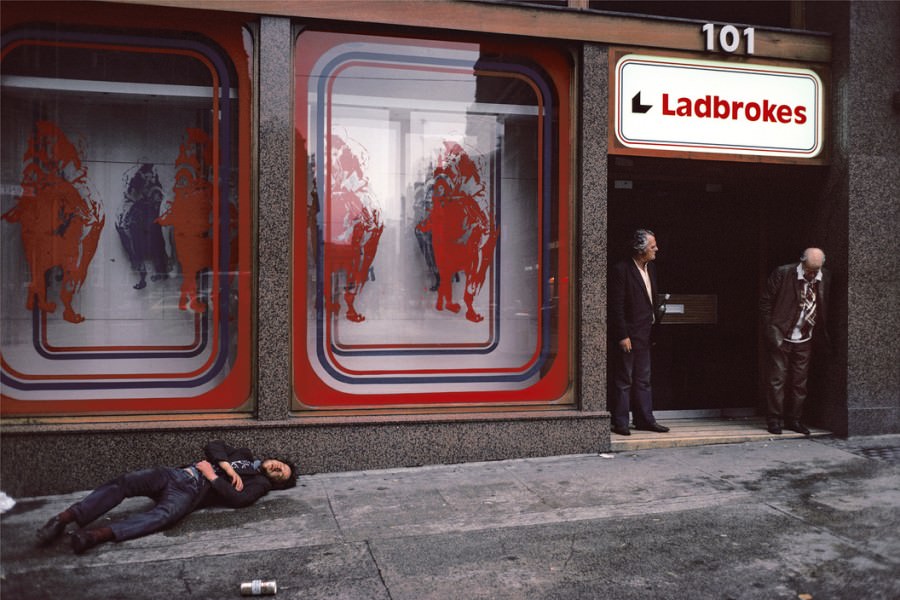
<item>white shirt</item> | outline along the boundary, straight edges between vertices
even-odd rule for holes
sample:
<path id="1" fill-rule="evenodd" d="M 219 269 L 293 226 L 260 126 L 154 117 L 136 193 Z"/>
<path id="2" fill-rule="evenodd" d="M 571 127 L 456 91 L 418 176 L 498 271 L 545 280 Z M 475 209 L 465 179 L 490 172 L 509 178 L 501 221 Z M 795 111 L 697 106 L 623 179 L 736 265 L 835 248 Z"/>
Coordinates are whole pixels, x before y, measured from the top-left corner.
<path id="1" fill-rule="evenodd" d="M 648 297 L 650 301 L 652 307 L 653 303 L 652 288 L 648 268 L 646 262 L 643 268 L 641 266 L 637 261 L 633 259 L 639 271 L 644 282 Z M 655 313 L 653 316 L 654 323 L 655 321 Z"/>
<path id="2" fill-rule="evenodd" d="M 801 327 L 807 315 L 806 308 L 801 308 L 800 314 L 798 320 L 795 324 L 789 339 L 784 340 L 792 343 L 801 343 L 810 340 L 812 336 L 812 331 L 804 338 L 801 332 Z M 804 295 L 805 297 L 806 287 L 812 284 L 806 280 L 802 262 L 796 267 L 797 279 L 804 282 Z M 814 281 L 818 282 L 822 280 L 821 268 L 817 273 Z"/>

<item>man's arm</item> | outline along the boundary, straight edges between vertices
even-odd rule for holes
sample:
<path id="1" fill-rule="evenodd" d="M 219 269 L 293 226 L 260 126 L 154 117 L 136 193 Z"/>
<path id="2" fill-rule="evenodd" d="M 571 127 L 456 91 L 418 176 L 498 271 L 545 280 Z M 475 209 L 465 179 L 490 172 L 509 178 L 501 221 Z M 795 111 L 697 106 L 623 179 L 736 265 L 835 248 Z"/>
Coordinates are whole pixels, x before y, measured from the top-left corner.
<path id="1" fill-rule="evenodd" d="M 265 476 L 256 476 L 250 477 L 248 482 L 239 491 L 230 483 L 217 475 L 210 462 L 202 461 L 195 466 L 198 470 L 210 483 L 213 489 L 222 500 L 225 505 L 231 508 L 241 508 L 251 505 L 271 489 L 271 485 Z"/>
<path id="2" fill-rule="evenodd" d="M 764 340 L 773 348 L 777 348 L 781 345 L 783 335 L 772 322 L 773 309 L 780 288 L 784 280 L 785 274 L 782 268 L 777 268 L 772 272 L 767 281 L 766 287 L 760 297 L 759 306 L 761 326 Z"/>
<path id="3" fill-rule="evenodd" d="M 236 473 L 231 465 L 230 461 L 237 459 L 252 459 L 252 454 L 249 449 L 244 448 L 236 449 L 221 440 L 215 440 L 208 443 L 204 449 L 204 452 L 208 460 L 218 465 L 228 476 L 233 486 L 240 492 L 243 487 L 243 482 L 241 477 Z"/>
<path id="4" fill-rule="evenodd" d="M 609 299 L 608 304 L 609 332 L 612 340 L 618 343 L 629 337 L 627 327 L 625 316 L 626 277 L 627 273 L 621 268 L 621 265 L 615 265 L 611 270 L 609 282 Z"/>
<path id="5" fill-rule="evenodd" d="M 220 478 L 214 480 L 208 477 L 214 489 L 228 506 L 236 508 L 250 505 L 271 489 L 271 484 L 265 476 L 251 477 L 245 482 L 231 467 L 230 460 L 253 460 L 253 453 L 248 448 L 235 448 L 221 440 L 215 440 L 208 443 L 204 449 L 208 461 L 218 464 L 231 480 L 230 484 Z"/>
<path id="6" fill-rule="evenodd" d="M 214 463 L 218 463 L 222 461 L 229 461 L 238 458 L 246 458 L 244 457 L 235 457 L 235 453 L 239 453 L 249 452 L 249 450 L 243 449 L 238 450 L 221 440 L 215 440 L 208 443 L 204 448 L 204 453 L 209 461 Z"/>
<path id="7" fill-rule="evenodd" d="M 767 281 L 766 287 L 760 297 L 759 306 L 760 316 L 764 325 L 768 325 L 771 318 L 773 305 L 783 278 L 781 268 L 774 270 L 770 275 Z"/>

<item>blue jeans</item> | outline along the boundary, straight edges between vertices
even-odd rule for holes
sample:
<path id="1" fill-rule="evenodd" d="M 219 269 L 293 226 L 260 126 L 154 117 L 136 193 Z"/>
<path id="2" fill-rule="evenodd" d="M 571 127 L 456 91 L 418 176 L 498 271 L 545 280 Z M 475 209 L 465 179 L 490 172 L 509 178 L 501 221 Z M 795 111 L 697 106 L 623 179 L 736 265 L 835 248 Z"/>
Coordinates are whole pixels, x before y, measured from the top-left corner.
<path id="1" fill-rule="evenodd" d="M 154 500 L 156 504 L 151 510 L 131 515 L 123 520 L 114 522 L 109 525 L 116 541 L 128 540 L 154 533 L 174 524 L 192 511 L 201 499 L 207 483 L 203 477 L 180 468 L 157 467 L 127 473 L 99 487 L 84 499 L 70 507 L 79 526 L 83 527 L 92 522 L 119 504 L 126 498 L 145 496 Z"/>

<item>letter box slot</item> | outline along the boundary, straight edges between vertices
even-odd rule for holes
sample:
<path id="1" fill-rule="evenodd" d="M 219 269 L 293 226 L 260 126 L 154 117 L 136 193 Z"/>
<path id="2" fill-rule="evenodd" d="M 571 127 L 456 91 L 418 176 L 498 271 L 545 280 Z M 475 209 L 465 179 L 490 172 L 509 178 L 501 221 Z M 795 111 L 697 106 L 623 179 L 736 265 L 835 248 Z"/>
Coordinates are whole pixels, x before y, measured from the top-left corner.
<path id="1" fill-rule="evenodd" d="M 667 300 L 664 293 L 660 297 L 660 302 L 665 302 L 666 310 L 660 320 L 660 325 L 695 324 L 717 324 L 717 295 L 670 294 Z"/>

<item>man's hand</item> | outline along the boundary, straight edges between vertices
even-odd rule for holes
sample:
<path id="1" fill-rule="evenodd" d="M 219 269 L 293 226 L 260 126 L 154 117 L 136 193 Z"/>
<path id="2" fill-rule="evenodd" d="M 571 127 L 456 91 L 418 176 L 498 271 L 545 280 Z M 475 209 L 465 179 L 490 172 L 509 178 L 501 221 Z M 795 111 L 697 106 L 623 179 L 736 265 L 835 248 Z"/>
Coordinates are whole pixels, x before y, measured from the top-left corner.
<path id="1" fill-rule="evenodd" d="M 235 490 L 239 492 L 243 490 L 244 485 L 241 477 L 234 470 L 231 464 L 227 461 L 220 461 L 219 465 L 226 474 L 228 475 Z"/>
<path id="2" fill-rule="evenodd" d="M 631 342 L 630 337 L 622 339 L 618 343 L 621 350 L 626 353 L 630 353 L 632 349 L 632 345 Z"/>
<path id="3" fill-rule="evenodd" d="M 197 469 L 207 480 L 212 481 L 218 477 L 215 472 L 211 464 L 208 461 L 205 460 L 198 462 L 195 466 Z"/>

